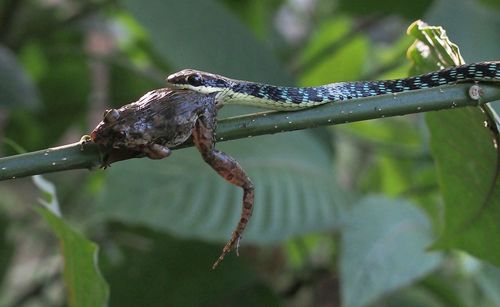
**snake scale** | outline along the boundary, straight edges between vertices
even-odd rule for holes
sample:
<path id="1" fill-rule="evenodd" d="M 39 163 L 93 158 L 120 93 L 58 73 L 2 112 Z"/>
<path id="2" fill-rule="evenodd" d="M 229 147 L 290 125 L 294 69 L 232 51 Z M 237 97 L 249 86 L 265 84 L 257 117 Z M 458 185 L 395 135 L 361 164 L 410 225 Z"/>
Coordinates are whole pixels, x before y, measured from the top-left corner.
<path id="1" fill-rule="evenodd" d="M 291 111 L 328 103 L 360 98 L 435 87 L 463 82 L 479 81 L 486 82 L 500 82 L 500 61 L 492 61 L 464 65 L 443 69 L 418 76 L 401 79 L 373 81 L 341 82 L 312 87 L 285 87 L 231 79 L 223 76 L 190 69 L 183 70 L 167 77 L 167 87 L 192 90 L 202 93 L 212 93 L 217 92 L 217 102 L 223 104 L 240 104 L 257 106 L 277 110 Z"/>

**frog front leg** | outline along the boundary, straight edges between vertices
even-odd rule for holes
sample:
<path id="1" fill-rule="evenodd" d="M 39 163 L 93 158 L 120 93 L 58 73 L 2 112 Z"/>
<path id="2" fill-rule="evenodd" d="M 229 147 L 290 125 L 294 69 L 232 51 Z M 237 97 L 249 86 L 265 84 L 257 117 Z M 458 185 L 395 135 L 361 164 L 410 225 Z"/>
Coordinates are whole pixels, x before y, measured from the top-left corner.
<path id="1" fill-rule="evenodd" d="M 207 109 L 199 118 L 196 123 L 192 134 L 194 144 L 200 152 L 203 158 L 218 174 L 231 183 L 243 189 L 243 199 L 242 210 L 239 221 L 231 236 L 231 238 L 224 247 L 221 254 L 212 267 L 214 269 L 233 248 L 237 247 L 240 239 L 252 214 L 254 199 L 254 187 L 250 179 L 237 161 L 228 155 L 214 148 L 214 132 L 216 124 L 216 107 Z"/>
<path id="2" fill-rule="evenodd" d="M 169 156 L 171 154 L 171 150 L 168 147 L 153 143 L 147 145 L 141 150 L 148 158 L 153 159 L 162 159 Z"/>

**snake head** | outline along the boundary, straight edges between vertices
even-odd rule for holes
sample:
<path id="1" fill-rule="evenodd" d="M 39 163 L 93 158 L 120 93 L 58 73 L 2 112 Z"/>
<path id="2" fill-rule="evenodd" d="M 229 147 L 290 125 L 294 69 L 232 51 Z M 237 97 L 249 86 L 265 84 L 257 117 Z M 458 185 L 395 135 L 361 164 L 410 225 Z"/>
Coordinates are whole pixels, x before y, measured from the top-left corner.
<path id="1" fill-rule="evenodd" d="M 180 89 L 187 89 L 196 91 L 202 93 L 206 94 L 210 93 L 219 92 L 231 87 L 234 83 L 234 81 L 228 78 L 218 75 L 200 71 L 191 69 L 186 69 L 175 73 L 168 76 L 166 80 L 167 85 L 169 88 Z"/>

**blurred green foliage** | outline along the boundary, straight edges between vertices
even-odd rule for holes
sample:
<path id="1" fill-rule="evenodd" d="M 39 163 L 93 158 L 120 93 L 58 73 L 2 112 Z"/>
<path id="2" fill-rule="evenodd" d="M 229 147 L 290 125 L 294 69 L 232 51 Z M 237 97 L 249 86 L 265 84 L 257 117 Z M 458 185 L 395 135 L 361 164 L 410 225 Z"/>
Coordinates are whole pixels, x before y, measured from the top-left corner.
<path id="1" fill-rule="evenodd" d="M 90 262 L 99 266 L 110 288 L 109 306 L 199 306 L 224 305 L 273 306 L 500 306 L 500 269 L 460 252 L 426 250 L 444 232 L 446 241 L 442 246 L 462 249 L 498 265 L 496 230 L 498 207 L 490 206 L 476 218 L 477 208 L 450 204 L 484 193 L 498 164 L 495 153 L 474 150 L 491 141 L 491 135 L 481 130 L 482 118 L 446 113 L 453 125 L 415 115 L 253 138 L 218 144 L 218 148 L 235 157 L 248 171 L 257 188 L 254 215 L 242 240 L 239 259 L 231 254 L 215 272 L 210 269 L 239 216 L 241 192 L 215 175 L 194 149 L 183 149 L 164 161 L 135 160 L 117 164 L 104 172 L 55 174 L 49 177 L 56 185 L 65 221 L 42 210 L 49 226 L 30 210 L 38 194 L 28 179 L 0 185 L 0 281 L 0 306 L 86 306 L 82 292 L 102 298 L 107 286 L 97 281 L 92 292 L 62 278 L 62 261 L 76 260 L 72 277 L 86 285 L 97 278 L 88 274 Z M 495 0 L 384 1 L 176 0 L 121 1 L 99 0 L 27 1 L 3 0 L 0 5 L 0 140 L 8 139 L 31 151 L 77 140 L 98 122 L 104 109 L 133 101 L 146 91 L 163 86 L 163 78 L 173 71 L 190 67 L 244 79 L 281 84 L 313 85 L 337 81 L 406 77 L 411 64 L 404 56 L 413 39 L 405 34 L 407 26 L 418 17 L 434 25 L 443 25 L 467 62 L 500 59 L 500 9 Z M 455 236 L 453 224 L 466 220 L 476 227 L 465 236 Z M 220 117 L 254 110 L 240 107 L 222 109 Z M 83 233 L 100 246 L 99 262 L 94 257 L 94 245 L 78 233 Z M 62 240 L 63 259 L 57 257 L 58 251 L 52 231 Z M 470 131 L 478 146 L 466 142 L 463 131 Z M 32 277 L 19 282 L 22 266 Z M 1 146 L 3 156 L 15 153 L 9 146 Z M 442 173 L 436 176 L 436 160 Z"/>

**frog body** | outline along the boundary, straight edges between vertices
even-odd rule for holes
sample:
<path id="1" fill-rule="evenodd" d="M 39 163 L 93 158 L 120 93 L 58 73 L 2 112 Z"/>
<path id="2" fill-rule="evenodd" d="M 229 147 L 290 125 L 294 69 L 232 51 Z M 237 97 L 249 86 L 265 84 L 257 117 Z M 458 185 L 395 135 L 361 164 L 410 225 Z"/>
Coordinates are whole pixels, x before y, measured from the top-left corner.
<path id="1" fill-rule="evenodd" d="M 112 109 L 105 111 L 103 119 L 90 134 L 90 139 L 101 146 L 109 149 L 110 154 L 127 158 L 141 156 L 146 156 L 152 159 L 163 159 L 171 154 L 171 148 L 181 145 L 191 138 L 202 157 L 217 173 L 229 182 L 243 189 L 242 213 L 237 225 L 221 254 L 213 266 L 214 269 L 232 249 L 237 247 L 242 234 L 252 214 L 254 198 L 254 188 L 250 179 L 237 161 L 225 153 L 215 149 L 215 132 L 217 121 L 217 104 L 216 93 L 206 94 L 185 90 L 158 89 L 147 93 L 137 101 L 126 105 L 118 109 Z M 110 162 L 122 159 L 108 156 L 103 160 L 105 168 Z"/>

